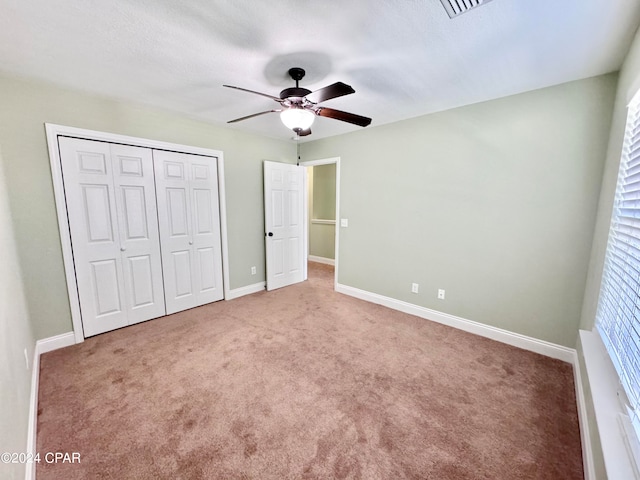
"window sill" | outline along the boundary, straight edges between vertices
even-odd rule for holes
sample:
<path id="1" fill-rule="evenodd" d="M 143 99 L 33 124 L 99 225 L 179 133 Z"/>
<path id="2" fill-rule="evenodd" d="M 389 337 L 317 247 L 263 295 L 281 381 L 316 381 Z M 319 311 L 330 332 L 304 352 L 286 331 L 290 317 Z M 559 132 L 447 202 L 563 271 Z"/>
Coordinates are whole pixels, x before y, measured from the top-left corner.
<path id="1" fill-rule="evenodd" d="M 619 419 L 623 411 L 617 396 L 618 382 L 617 373 L 597 332 L 580 330 L 580 337 L 587 373 L 591 390 L 596 419 L 602 447 L 605 467 L 609 479 L 637 479 L 633 463 Z"/>

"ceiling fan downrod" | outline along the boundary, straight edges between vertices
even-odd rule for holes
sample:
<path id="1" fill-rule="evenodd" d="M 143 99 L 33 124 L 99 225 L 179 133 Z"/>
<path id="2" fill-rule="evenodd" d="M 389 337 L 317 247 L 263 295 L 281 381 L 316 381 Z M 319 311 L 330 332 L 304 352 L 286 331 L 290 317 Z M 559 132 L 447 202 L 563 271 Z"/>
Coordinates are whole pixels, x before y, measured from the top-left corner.
<path id="1" fill-rule="evenodd" d="M 288 72 L 291 77 L 296 83 L 296 87 L 290 87 L 285 89 L 280 92 L 280 98 L 284 100 L 287 99 L 301 99 L 307 95 L 311 93 L 311 91 L 307 89 L 299 87 L 299 82 L 305 75 L 305 70 L 301 68 L 297 67 L 293 67 L 288 70 Z M 296 103 L 295 101 L 292 103 Z"/>

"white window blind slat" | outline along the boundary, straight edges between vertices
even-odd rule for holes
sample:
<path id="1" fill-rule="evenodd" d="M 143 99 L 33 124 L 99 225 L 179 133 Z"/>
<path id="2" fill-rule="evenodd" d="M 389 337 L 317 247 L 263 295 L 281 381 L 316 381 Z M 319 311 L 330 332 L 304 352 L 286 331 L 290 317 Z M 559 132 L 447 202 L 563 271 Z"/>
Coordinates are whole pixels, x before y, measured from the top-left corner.
<path id="1" fill-rule="evenodd" d="M 634 174 L 640 172 L 640 163 L 637 163 L 639 164 L 633 166 L 629 166 L 628 171 L 630 174 Z"/>
<path id="2" fill-rule="evenodd" d="M 640 228 L 640 220 L 636 218 L 632 217 L 628 217 L 620 216 L 618 220 L 618 223 L 623 226 L 627 226 L 631 228 Z"/>
<path id="3" fill-rule="evenodd" d="M 640 173 L 629 175 L 625 180 L 623 191 L 623 195 L 629 192 L 639 191 L 639 187 L 638 183 L 640 182 Z"/>
<path id="4" fill-rule="evenodd" d="M 596 317 L 596 326 L 608 351 L 630 403 L 631 421 L 638 437 L 640 437 L 640 359 L 640 109 L 637 102 L 629 106 L 624 142 L 608 242 L 601 288 Z"/>

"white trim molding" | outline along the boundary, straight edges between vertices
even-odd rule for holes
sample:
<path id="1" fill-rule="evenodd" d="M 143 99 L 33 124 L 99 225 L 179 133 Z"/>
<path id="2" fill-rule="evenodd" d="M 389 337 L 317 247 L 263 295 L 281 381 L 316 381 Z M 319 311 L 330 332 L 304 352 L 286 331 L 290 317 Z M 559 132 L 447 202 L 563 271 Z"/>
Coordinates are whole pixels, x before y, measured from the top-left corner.
<path id="1" fill-rule="evenodd" d="M 266 290 L 266 282 L 262 281 L 257 283 L 234 289 L 229 290 L 227 295 L 225 295 L 225 300 L 231 300 L 247 295 L 260 292 Z"/>
<path id="2" fill-rule="evenodd" d="M 573 362 L 574 382 L 579 423 L 581 438 L 584 480 L 596 480 L 593 452 L 591 445 L 591 437 L 589 427 L 588 414 L 582 379 L 580 363 L 577 352 L 575 352 Z"/>
<path id="3" fill-rule="evenodd" d="M 220 222 L 221 232 L 220 230 L 222 254 L 223 278 L 223 286 L 224 296 L 226 299 L 230 292 L 230 270 L 229 265 L 228 240 L 226 196 L 224 158 L 221 151 L 217 161 L 218 173 L 218 187 Z"/>
<path id="4" fill-rule="evenodd" d="M 323 257 L 313 255 L 309 255 L 308 257 L 308 261 L 320 263 L 334 266 L 335 264 L 335 259 L 334 259 Z"/>
<path id="5" fill-rule="evenodd" d="M 52 351 L 70 346 L 75 344 L 75 337 L 74 332 L 70 332 L 36 341 L 36 348 L 39 355 Z"/>
<path id="6" fill-rule="evenodd" d="M 37 421 L 38 403 L 39 381 L 40 359 L 40 354 L 38 350 L 38 344 L 36 344 L 34 349 L 32 363 L 32 370 L 31 389 L 29 403 L 29 410 L 26 453 L 34 456 L 37 451 Z M 36 462 L 26 463 L 25 474 L 25 480 L 35 480 L 36 476 Z M 73 339 L 73 333 L 71 335 Z"/>
<path id="7" fill-rule="evenodd" d="M 505 330 L 445 313 L 423 307 L 342 284 L 338 284 L 335 288 L 337 292 L 394 309 L 471 333 L 543 355 L 573 364 L 575 356 L 575 349 L 566 347 Z"/>
<path id="8" fill-rule="evenodd" d="M 37 423 L 38 401 L 39 383 L 40 361 L 40 356 L 45 353 L 76 344 L 74 331 L 55 336 L 43 339 L 37 341 L 33 351 L 31 389 L 29 403 L 29 411 L 26 454 L 35 454 L 37 451 Z M 34 480 L 36 477 L 36 462 L 26 464 L 25 475 L 25 480 Z"/>

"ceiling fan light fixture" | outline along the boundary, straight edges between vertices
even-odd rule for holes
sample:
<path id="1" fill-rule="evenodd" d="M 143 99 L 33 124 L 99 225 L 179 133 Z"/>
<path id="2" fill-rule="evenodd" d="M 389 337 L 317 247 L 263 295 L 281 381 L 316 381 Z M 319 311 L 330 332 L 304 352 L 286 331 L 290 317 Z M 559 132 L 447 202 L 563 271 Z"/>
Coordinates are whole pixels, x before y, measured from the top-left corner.
<path id="1" fill-rule="evenodd" d="M 306 130 L 310 128 L 315 119 L 315 115 L 312 111 L 300 108 L 292 107 L 282 111 L 280 115 L 283 124 L 288 128 L 295 131 L 298 130 Z"/>

